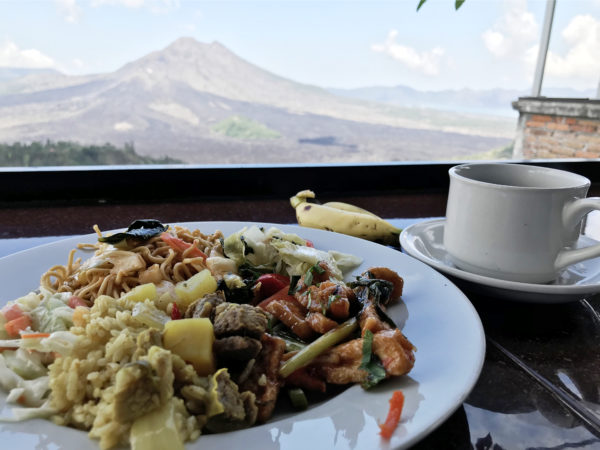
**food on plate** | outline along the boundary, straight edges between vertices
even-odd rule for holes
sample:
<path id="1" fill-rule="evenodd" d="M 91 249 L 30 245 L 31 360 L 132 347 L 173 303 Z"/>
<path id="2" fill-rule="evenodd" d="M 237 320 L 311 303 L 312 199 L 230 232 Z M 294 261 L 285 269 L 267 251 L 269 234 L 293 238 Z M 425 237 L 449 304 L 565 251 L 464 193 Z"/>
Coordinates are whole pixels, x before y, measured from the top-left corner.
<path id="1" fill-rule="evenodd" d="M 322 205 L 314 202 L 315 192 L 308 190 L 303 190 L 290 198 L 290 202 L 296 213 L 298 224 L 307 227 L 328 230 L 390 245 L 397 245 L 401 230 L 373 213 L 353 205 L 341 202 L 329 202 Z"/>
<path id="2" fill-rule="evenodd" d="M 404 395 L 402 391 L 398 390 L 393 392 L 392 396 L 389 401 L 390 407 L 388 414 L 384 423 L 380 425 L 380 434 L 383 439 L 389 440 L 393 434 L 399 423 L 401 416 L 402 411 L 404 404 Z"/>
<path id="3" fill-rule="evenodd" d="M 359 257 L 331 250 L 322 250 L 295 234 L 286 233 L 276 228 L 246 227 L 226 237 L 219 230 L 211 234 L 178 226 L 168 227 L 155 220 L 137 220 L 125 232 L 104 236 L 97 227 L 98 243 L 78 246 L 80 250 L 94 252 L 87 260 L 75 259 L 75 250 L 69 253 L 66 264 L 54 266 L 41 276 L 41 288 L 3 306 L 0 313 L 0 386 L 8 392 L 8 403 L 15 403 L 10 421 L 43 416 L 61 425 L 87 430 L 103 449 L 126 445 L 136 449 L 178 448 L 206 433 L 218 433 L 245 428 L 269 420 L 280 403 L 288 402 L 299 410 L 307 408 L 313 392 L 326 392 L 329 385 L 361 384 L 366 390 L 387 378 L 405 375 L 414 367 L 414 347 L 386 313 L 386 306 L 402 295 L 403 279 L 390 268 L 374 267 L 350 279 L 349 273 L 363 262 Z"/>

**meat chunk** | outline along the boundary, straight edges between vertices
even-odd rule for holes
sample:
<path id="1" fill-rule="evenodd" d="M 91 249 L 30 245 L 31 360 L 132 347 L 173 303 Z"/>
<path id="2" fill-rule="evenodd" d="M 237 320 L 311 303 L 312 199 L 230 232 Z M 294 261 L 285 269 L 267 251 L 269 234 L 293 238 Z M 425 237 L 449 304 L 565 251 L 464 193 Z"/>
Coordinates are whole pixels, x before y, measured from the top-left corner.
<path id="1" fill-rule="evenodd" d="M 242 336 L 230 336 L 218 339 L 214 343 L 213 348 L 220 366 L 227 366 L 244 364 L 251 359 L 255 358 L 259 353 L 262 348 L 262 344 L 258 339 Z"/>
<path id="2" fill-rule="evenodd" d="M 226 301 L 222 291 L 218 291 L 207 295 L 191 303 L 186 310 L 185 314 L 185 318 L 206 318 L 213 319 L 216 306 Z"/>
<path id="3" fill-rule="evenodd" d="M 210 379 L 209 392 L 208 397 L 209 402 L 207 410 L 209 419 L 205 427 L 212 432 L 224 432 L 247 427 L 253 425 L 257 416 L 257 410 L 254 393 L 248 392 L 240 392 L 237 385 L 231 380 L 227 369 L 220 369 Z"/>
<path id="4" fill-rule="evenodd" d="M 350 307 L 350 302 L 357 298 L 351 288 L 336 282 L 329 281 L 325 281 L 315 285 L 311 285 L 306 289 L 295 294 L 295 297 L 302 306 L 312 312 L 323 312 L 330 316 L 340 320 L 348 319 Z"/>
<path id="5" fill-rule="evenodd" d="M 266 314 L 262 309 L 246 304 L 236 304 L 227 302 L 216 305 L 214 321 L 214 332 L 216 337 L 234 336 L 234 335 L 260 338 L 267 328 L 268 322 L 268 318 Z"/>
<path id="6" fill-rule="evenodd" d="M 114 394 L 111 405 L 112 409 L 111 415 L 118 421 L 122 423 L 133 420 L 163 405 L 173 394 L 173 375 L 171 353 L 157 346 L 153 346 L 148 350 L 148 354 L 141 359 L 123 366 L 117 373 L 115 377 L 115 383 Z"/>
<path id="7" fill-rule="evenodd" d="M 320 355 L 310 366 L 320 372 L 327 382 L 333 384 L 340 384 L 357 383 L 365 381 L 368 375 L 366 371 L 360 368 L 362 360 L 364 338 L 359 338 L 341 344 Z M 386 376 L 399 376 L 410 372 L 414 364 L 415 358 L 413 352 L 415 348 L 399 329 L 386 329 L 373 334 L 372 352 L 381 362 L 385 370 Z"/>
<path id="8" fill-rule="evenodd" d="M 282 339 L 271 336 L 265 333 L 261 339 L 262 349 L 257 357 L 250 373 L 244 381 L 240 383 L 240 390 L 244 391 L 248 390 L 254 393 L 256 397 L 256 406 L 258 407 L 257 418 L 257 422 L 264 422 L 270 418 L 274 409 L 281 385 L 281 381 L 279 375 L 279 368 L 282 357 L 285 350 L 285 343 Z"/>
<path id="9" fill-rule="evenodd" d="M 307 315 L 306 319 L 312 329 L 321 334 L 324 334 L 332 329 L 336 328 L 338 325 L 338 323 L 328 318 L 319 312 L 312 312 Z"/>
<path id="10" fill-rule="evenodd" d="M 414 352 L 415 348 L 413 344 L 405 337 L 401 331 L 397 329 L 385 330 L 374 334 L 373 341 L 373 351 L 380 359 L 385 369 L 387 374 L 394 376 L 399 376 L 410 372 L 414 364 L 415 360 Z"/>
<path id="11" fill-rule="evenodd" d="M 151 365 L 146 361 L 138 361 L 126 365 L 117 372 L 115 383 L 114 410 L 114 416 L 117 421 L 122 422 L 126 422 L 131 421 L 160 406 L 159 384 L 157 378 L 153 375 Z"/>
<path id="12" fill-rule="evenodd" d="M 399 276 L 396 272 L 388 268 L 384 267 L 371 267 L 364 275 L 370 274 L 369 278 L 373 278 L 380 279 L 388 281 L 393 284 L 393 289 L 390 296 L 389 300 L 394 300 L 398 298 L 402 295 L 403 290 L 404 282 L 403 278 Z"/>
<path id="13" fill-rule="evenodd" d="M 306 311 L 296 300 L 280 299 L 270 302 L 266 307 L 267 311 L 282 322 L 291 329 L 293 333 L 303 339 L 311 339 L 315 333 L 306 319 Z"/>

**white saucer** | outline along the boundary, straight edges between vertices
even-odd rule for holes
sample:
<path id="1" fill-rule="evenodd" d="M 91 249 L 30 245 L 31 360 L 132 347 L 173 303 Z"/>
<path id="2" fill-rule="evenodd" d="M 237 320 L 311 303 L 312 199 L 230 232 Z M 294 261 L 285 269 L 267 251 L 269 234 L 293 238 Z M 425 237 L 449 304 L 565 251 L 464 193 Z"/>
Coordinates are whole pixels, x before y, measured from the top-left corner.
<path id="1" fill-rule="evenodd" d="M 491 296 L 515 301 L 539 303 L 565 303 L 579 300 L 600 292 L 600 258 L 591 259 L 571 266 L 564 270 L 555 281 L 547 284 L 539 284 L 525 283 L 496 279 L 464 271 L 456 267 L 452 262 L 443 245 L 443 235 L 445 219 L 438 219 L 411 225 L 403 230 L 400 236 L 400 243 L 403 251 L 440 271 L 445 274 L 454 277 L 458 285 L 462 285 L 476 292 Z M 578 239 L 577 247 L 585 247 L 598 242 L 584 235 Z"/>

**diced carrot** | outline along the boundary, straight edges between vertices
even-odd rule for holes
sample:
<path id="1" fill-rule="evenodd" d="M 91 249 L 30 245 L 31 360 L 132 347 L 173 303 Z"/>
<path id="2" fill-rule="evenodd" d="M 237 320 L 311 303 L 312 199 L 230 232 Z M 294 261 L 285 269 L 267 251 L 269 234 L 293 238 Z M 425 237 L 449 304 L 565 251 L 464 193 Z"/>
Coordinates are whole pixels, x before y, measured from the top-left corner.
<path id="1" fill-rule="evenodd" d="M 385 422 L 379 425 L 380 427 L 380 434 L 382 438 L 389 440 L 397 427 L 399 423 L 404 403 L 404 396 L 402 392 L 398 390 L 393 392 L 391 399 L 389 400 L 390 408 Z"/>
<path id="2" fill-rule="evenodd" d="M 22 316 L 23 315 L 23 311 L 21 309 L 18 304 L 12 303 L 14 304 L 7 305 L 3 307 L 0 311 L 6 320 L 6 321 L 10 321 L 17 318 Z"/>
<path id="3" fill-rule="evenodd" d="M 25 334 L 21 334 L 21 338 L 26 339 L 41 338 L 45 338 L 50 336 L 50 333 L 29 333 Z"/>
<path id="4" fill-rule="evenodd" d="M 19 317 L 7 322 L 4 326 L 9 335 L 13 337 L 19 337 L 19 331 L 27 329 L 32 323 L 31 318 L 27 315 L 23 315 Z"/>
<path id="5" fill-rule="evenodd" d="M 288 294 L 289 288 L 289 284 L 288 284 L 270 296 L 261 301 L 257 306 L 265 310 L 266 310 L 266 306 L 270 303 L 275 300 L 288 300 L 296 302 L 296 300 L 293 296 Z"/>

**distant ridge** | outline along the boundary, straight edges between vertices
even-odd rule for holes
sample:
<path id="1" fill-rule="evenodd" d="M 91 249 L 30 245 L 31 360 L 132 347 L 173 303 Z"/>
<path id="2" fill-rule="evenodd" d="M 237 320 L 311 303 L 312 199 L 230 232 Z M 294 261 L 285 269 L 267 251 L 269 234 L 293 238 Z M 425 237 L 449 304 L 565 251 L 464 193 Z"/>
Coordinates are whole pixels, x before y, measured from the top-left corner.
<path id="1" fill-rule="evenodd" d="M 517 116 L 510 104 L 519 97 L 528 95 L 531 93 L 523 90 L 497 89 L 478 90 L 470 89 L 427 91 L 420 91 L 407 86 L 398 85 L 391 87 L 374 86 L 352 89 L 328 89 L 330 92 L 344 97 L 407 107 L 421 107 L 454 111 L 466 113 L 493 114 L 505 116 Z M 552 97 L 567 97 L 592 98 L 595 94 L 593 89 L 580 90 L 565 88 L 545 88 L 541 94 Z"/>

